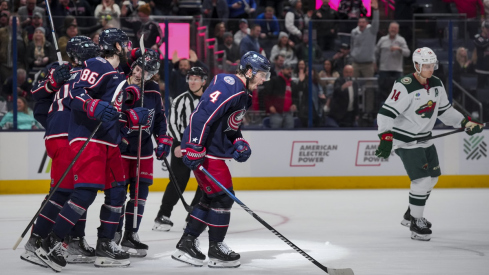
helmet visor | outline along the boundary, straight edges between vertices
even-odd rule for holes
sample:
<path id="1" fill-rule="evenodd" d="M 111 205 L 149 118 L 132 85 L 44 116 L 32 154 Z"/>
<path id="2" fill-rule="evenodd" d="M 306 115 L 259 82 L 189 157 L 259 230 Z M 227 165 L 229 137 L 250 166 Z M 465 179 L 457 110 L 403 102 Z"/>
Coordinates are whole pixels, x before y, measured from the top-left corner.
<path id="1" fill-rule="evenodd" d="M 256 77 L 257 77 L 264 81 L 265 83 L 265 81 L 269 81 L 270 79 L 270 74 L 271 76 L 270 72 L 259 71 L 256 73 Z"/>
<path id="2" fill-rule="evenodd" d="M 438 61 L 435 62 L 437 63 L 423 64 L 421 66 L 421 71 L 433 71 L 438 69 L 439 65 Z"/>

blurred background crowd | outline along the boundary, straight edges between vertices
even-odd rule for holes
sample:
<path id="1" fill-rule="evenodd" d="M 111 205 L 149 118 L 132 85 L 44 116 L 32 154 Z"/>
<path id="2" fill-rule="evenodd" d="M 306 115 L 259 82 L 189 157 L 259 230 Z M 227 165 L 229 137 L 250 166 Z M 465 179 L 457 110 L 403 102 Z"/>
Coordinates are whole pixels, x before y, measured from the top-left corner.
<path id="1" fill-rule="evenodd" d="M 100 31 L 110 27 L 121 28 L 129 35 L 133 47 L 139 47 L 139 40 L 144 33 L 144 47 L 160 50 L 162 66 L 166 58 L 170 60 L 168 72 L 163 65 L 159 75 L 160 88 L 169 101 L 187 90 L 186 73 L 193 66 L 203 67 L 211 77 L 218 73 L 234 73 L 240 58 L 247 51 L 262 52 L 272 63 L 272 78 L 253 93 L 253 105 L 246 117 L 245 127 L 253 128 L 354 127 L 376 127 L 376 113 L 389 94 L 395 80 L 406 74 L 414 72 L 411 57 L 413 50 L 419 47 L 430 47 L 436 54 L 441 66 L 434 74 L 443 81 L 456 109 L 486 121 L 489 115 L 489 21 L 484 20 L 489 8 L 489 0 L 236 0 L 49 0 L 58 45 L 64 60 L 69 61 L 65 50 L 68 39 L 77 35 L 89 35 L 97 44 Z M 7 130 L 11 119 L 13 76 L 13 53 L 17 52 L 17 84 L 19 129 L 37 129 L 41 126 L 31 118 L 33 102 L 29 91 L 41 68 L 57 60 L 51 27 L 44 0 L 0 0 L 0 127 Z M 164 49 L 164 22 L 183 23 L 188 25 L 189 41 L 187 49 L 172 51 L 166 57 Z M 12 33 L 12 16 L 17 16 L 17 34 Z M 16 51 L 12 47 L 13 38 L 18 42 Z M 189 54 L 182 57 L 183 50 Z"/>

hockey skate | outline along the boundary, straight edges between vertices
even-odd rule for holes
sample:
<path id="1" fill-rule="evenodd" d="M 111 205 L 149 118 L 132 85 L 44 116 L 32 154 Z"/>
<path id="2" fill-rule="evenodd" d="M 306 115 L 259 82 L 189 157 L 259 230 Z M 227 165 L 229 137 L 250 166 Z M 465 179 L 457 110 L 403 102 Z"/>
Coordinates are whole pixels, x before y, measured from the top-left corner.
<path id="1" fill-rule="evenodd" d="M 121 249 L 113 240 L 104 238 L 100 238 L 97 242 L 96 251 L 96 255 L 97 257 L 94 264 L 97 267 L 126 267 L 130 265 L 129 254 Z"/>
<path id="2" fill-rule="evenodd" d="M 155 223 L 152 229 L 152 230 L 159 231 L 168 231 L 172 228 L 173 224 L 173 223 L 169 218 L 165 216 L 160 216 L 162 217 L 158 217 L 155 219 Z"/>
<path id="3" fill-rule="evenodd" d="M 69 236 L 67 241 L 68 247 L 65 253 L 66 262 L 71 264 L 82 263 L 94 263 L 96 256 L 95 249 L 88 245 L 86 241 L 85 237 L 78 237 L 74 238 Z"/>
<path id="4" fill-rule="evenodd" d="M 65 265 L 66 267 L 66 261 L 64 257 L 64 249 L 62 240 L 55 235 L 54 233 L 50 233 L 47 238 L 42 240 L 41 245 L 35 252 L 36 256 L 48 266 L 53 270 L 59 273 Z"/>
<path id="5" fill-rule="evenodd" d="M 177 244 L 176 246 L 177 250 L 172 254 L 172 259 L 183 262 L 189 264 L 193 266 L 199 267 L 203 266 L 203 261 L 205 260 L 206 256 L 200 251 L 199 247 L 199 243 L 197 237 L 190 235 L 185 233 Z"/>
<path id="6" fill-rule="evenodd" d="M 401 221 L 401 225 L 408 227 L 410 227 L 411 217 L 410 212 L 410 208 L 409 206 L 403 217 L 403 220 Z M 431 228 L 432 226 L 431 222 L 430 222 L 424 218 L 421 219 L 424 219 L 426 223 L 428 228 Z"/>
<path id="7" fill-rule="evenodd" d="M 25 251 L 20 257 L 21 259 L 30 263 L 44 267 L 49 267 L 35 255 L 35 251 L 41 246 L 41 242 L 42 240 L 40 236 L 33 234 L 31 236 L 25 245 Z"/>
<path id="8" fill-rule="evenodd" d="M 416 240 L 424 241 L 428 241 L 431 239 L 431 235 L 432 231 L 428 227 L 426 221 L 426 219 L 422 218 L 415 218 L 411 216 L 410 230 L 411 232 L 411 239 Z"/>
<path id="9" fill-rule="evenodd" d="M 124 233 L 124 236 L 122 240 L 121 245 L 122 249 L 130 254 L 131 257 L 144 257 L 147 255 L 148 245 L 147 245 L 143 243 L 139 240 L 139 237 L 137 232 L 130 232 L 126 230 Z"/>
<path id="10" fill-rule="evenodd" d="M 115 231 L 114 239 L 113 239 L 116 244 L 119 245 L 121 241 L 122 237 L 122 231 L 119 232 L 118 230 L 116 233 Z"/>
<path id="11" fill-rule="evenodd" d="M 240 266 L 240 254 L 236 253 L 232 250 L 223 242 L 218 242 L 210 241 L 209 246 L 208 254 L 209 258 L 208 267 L 213 268 L 236 268 Z"/>

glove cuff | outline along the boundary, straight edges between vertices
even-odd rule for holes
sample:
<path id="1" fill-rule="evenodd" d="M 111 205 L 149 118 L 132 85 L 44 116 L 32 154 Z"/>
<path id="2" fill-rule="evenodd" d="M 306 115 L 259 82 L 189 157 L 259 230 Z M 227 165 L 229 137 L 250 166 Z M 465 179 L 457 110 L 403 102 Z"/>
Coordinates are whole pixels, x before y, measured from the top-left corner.
<path id="1" fill-rule="evenodd" d="M 88 100 L 84 103 L 83 108 L 87 114 L 88 117 L 92 119 L 95 119 L 95 111 L 100 101 L 99 99 L 91 99 L 89 100 Z"/>
<path id="2" fill-rule="evenodd" d="M 166 144 L 171 146 L 173 142 L 173 140 L 170 136 L 164 135 L 162 135 L 157 138 L 157 142 L 160 143 Z"/>
<path id="3" fill-rule="evenodd" d="M 205 157 L 206 153 L 206 148 L 200 145 L 188 143 L 189 147 L 187 147 L 183 154 L 186 155 L 189 160 L 196 160 Z M 201 148 L 203 149 L 200 151 L 196 151 Z"/>
<path id="4" fill-rule="evenodd" d="M 393 140 L 393 134 L 390 132 L 386 132 L 379 134 L 379 138 L 383 141 L 392 142 Z"/>
<path id="5" fill-rule="evenodd" d="M 248 145 L 250 144 L 243 138 L 236 138 L 233 143 L 233 145 L 239 141 L 241 141 L 247 144 Z"/>

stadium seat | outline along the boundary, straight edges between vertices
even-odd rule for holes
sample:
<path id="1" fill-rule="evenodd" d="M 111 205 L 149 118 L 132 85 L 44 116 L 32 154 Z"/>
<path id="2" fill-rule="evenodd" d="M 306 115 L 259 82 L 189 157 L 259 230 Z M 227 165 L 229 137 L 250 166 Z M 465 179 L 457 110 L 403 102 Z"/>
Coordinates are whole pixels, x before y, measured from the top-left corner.
<path id="1" fill-rule="evenodd" d="M 442 47 L 442 45 L 440 45 L 440 40 L 437 38 L 429 38 L 427 39 L 417 39 L 416 42 L 417 48 L 426 47 L 428 47 L 434 50 L 435 52 L 435 49 L 438 49 Z"/>
<path id="2" fill-rule="evenodd" d="M 460 84 L 461 86 L 469 91 L 472 91 L 477 89 L 477 76 L 473 75 L 475 76 L 461 76 L 460 79 Z"/>

